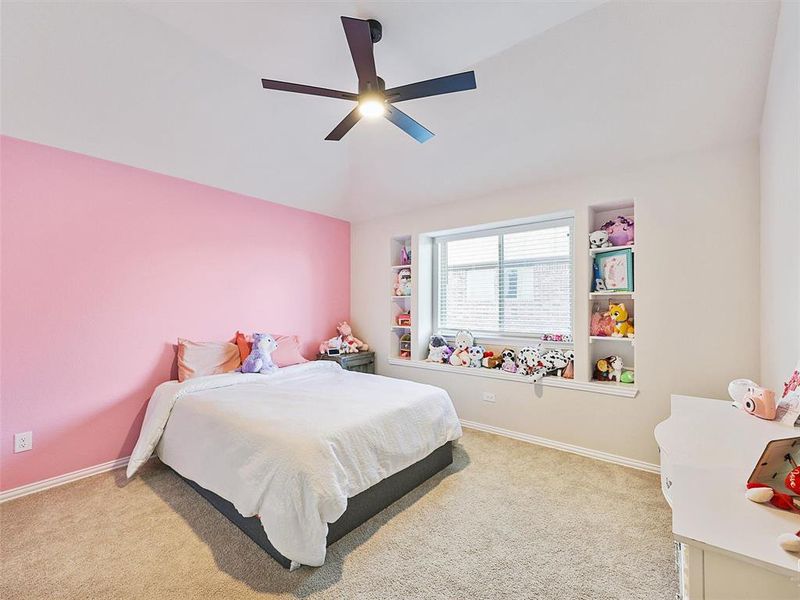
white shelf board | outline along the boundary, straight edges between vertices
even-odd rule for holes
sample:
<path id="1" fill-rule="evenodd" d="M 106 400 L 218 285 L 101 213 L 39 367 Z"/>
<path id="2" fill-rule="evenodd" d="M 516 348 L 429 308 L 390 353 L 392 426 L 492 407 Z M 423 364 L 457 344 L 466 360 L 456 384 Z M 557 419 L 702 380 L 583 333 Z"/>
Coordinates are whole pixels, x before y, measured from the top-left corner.
<path id="1" fill-rule="evenodd" d="M 406 269 L 411 269 L 413 265 L 409 264 L 407 265 L 392 265 L 390 268 L 393 270 L 398 270 L 408 268 Z"/>
<path id="2" fill-rule="evenodd" d="M 390 297 L 394 300 L 405 299 L 411 299 L 411 296 L 409 295 L 407 296 L 392 296 Z"/>
<path id="3" fill-rule="evenodd" d="M 603 342 L 607 341 L 618 342 L 626 342 L 634 346 L 635 338 L 625 337 L 601 336 L 589 336 L 590 343 L 597 341 Z"/>
<path id="4" fill-rule="evenodd" d="M 504 380 L 529 385 L 540 385 L 544 387 L 557 387 L 632 398 L 638 394 L 638 388 L 631 384 L 619 384 L 615 382 L 589 382 L 566 379 L 554 376 L 548 376 L 538 382 L 534 383 L 528 377 L 502 371 L 498 369 L 493 369 L 462 367 L 458 367 L 446 364 L 429 362 L 418 360 L 401 359 L 396 357 L 388 357 L 388 364 L 465 375 Z"/>
<path id="5" fill-rule="evenodd" d="M 635 292 L 609 291 L 602 291 L 598 292 L 590 292 L 589 295 L 590 299 L 604 297 L 630 297 L 631 299 L 635 299 Z"/>
<path id="6" fill-rule="evenodd" d="M 394 330 L 410 330 L 411 328 L 410 326 L 406 326 L 394 325 L 390 327 Z"/>
<path id="7" fill-rule="evenodd" d="M 603 248 L 590 248 L 589 251 L 590 256 L 595 256 L 596 254 L 600 254 L 608 252 L 616 251 L 624 249 L 629 249 L 633 252 L 635 252 L 635 246 L 631 245 L 625 246 L 615 246 Z"/>

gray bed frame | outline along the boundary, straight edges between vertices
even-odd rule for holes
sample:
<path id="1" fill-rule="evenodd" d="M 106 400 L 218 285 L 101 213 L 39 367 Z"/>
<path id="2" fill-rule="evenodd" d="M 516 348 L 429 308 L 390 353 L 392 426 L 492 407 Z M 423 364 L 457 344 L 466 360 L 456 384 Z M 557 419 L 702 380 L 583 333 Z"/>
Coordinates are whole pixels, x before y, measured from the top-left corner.
<path id="1" fill-rule="evenodd" d="M 453 460 L 452 442 L 447 442 L 425 458 L 397 473 L 383 480 L 359 494 L 348 499 L 347 509 L 337 521 L 330 523 L 327 538 L 327 545 L 329 546 L 380 512 L 431 477 L 451 464 Z M 190 480 L 182 477 L 198 493 L 286 569 L 290 568 L 291 561 L 280 553 L 270 542 L 258 516 L 243 517 L 230 502 Z"/>

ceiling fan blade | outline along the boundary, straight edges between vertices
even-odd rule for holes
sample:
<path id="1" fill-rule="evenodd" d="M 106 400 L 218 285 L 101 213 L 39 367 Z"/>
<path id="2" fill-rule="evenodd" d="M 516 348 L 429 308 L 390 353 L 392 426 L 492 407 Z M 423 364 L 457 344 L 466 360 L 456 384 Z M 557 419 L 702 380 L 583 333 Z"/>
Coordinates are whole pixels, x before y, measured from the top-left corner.
<path id="1" fill-rule="evenodd" d="M 325 88 L 267 79 L 262 79 L 262 87 L 266 89 L 314 95 L 357 101 L 359 96 L 353 93 Z"/>
<path id="2" fill-rule="evenodd" d="M 390 121 L 422 144 L 432 138 L 434 134 L 412 118 L 395 107 L 387 103 L 385 117 Z"/>
<path id="3" fill-rule="evenodd" d="M 410 84 L 386 90 L 386 97 L 391 102 L 397 102 L 432 96 L 475 89 L 476 85 L 474 71 L 469 71 Z"/>
<path id="4" fill-rule="evenodd" d="M 376 69 L 374 59 L 372 38 L 369 23 L 365 20 L 342 16 L 341 19 L 359 81 L 359 92 L 378 89 Z"/>
<path id="5" fill-rule="evenodd" d="M 338 141 L 360 120 L 361 115 L 357 105 L 329 134 L 324 140 L 333 141 Z"/>

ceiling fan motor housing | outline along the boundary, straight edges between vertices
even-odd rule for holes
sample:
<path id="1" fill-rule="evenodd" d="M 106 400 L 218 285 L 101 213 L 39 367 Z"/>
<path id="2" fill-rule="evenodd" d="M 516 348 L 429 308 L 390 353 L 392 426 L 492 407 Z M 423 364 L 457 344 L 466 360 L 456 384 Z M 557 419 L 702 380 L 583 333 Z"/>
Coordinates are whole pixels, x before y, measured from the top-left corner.
<path id="1" fill-rule="evenodd" d="M 382 38 L 382 26 L 380 22 L 374 19 L 368 19 L 367 21 L 369 25 L 371 37 L 373 44 L 379 42 Z"/>

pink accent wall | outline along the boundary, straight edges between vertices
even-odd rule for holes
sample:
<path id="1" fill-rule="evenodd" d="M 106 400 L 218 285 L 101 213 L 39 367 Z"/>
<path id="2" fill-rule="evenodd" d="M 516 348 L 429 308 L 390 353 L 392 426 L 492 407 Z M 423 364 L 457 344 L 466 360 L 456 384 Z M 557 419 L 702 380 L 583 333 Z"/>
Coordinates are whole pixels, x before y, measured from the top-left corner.
<path id="1" fill-rule="evenodd" d="M 176 376 L 174 342 L 179 336 L 200 341 L 232 339 L 236 329 L 300 335 L 309 358 L 322 338 L 333 336 L 336 321 L 350 317 L 350 225 L 345 221 L 62 150 L 3 136 L 0 140 L 2 213 L 2 324 L 0 418 L 0 490 L 6 490 L 129 455 L 137 437 L 147 400 L 155 385 Z M 33 450 L 13 454 L 13 433 L 33 430 Z"/>

